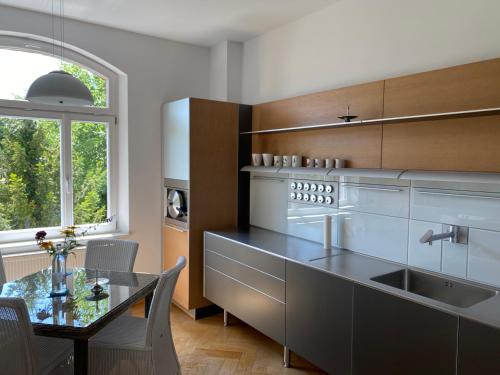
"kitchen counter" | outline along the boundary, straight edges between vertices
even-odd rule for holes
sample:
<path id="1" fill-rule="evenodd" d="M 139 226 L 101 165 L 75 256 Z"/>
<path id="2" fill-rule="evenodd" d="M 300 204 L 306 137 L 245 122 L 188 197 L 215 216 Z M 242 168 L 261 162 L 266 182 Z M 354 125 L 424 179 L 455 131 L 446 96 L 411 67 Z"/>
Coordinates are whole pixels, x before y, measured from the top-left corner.
<path id="1" fill-rule="evenodd" d="M 323 249 L 322 244 L 275 232 L 250 226 L 248 229 L 241 229 L 233 231 L 208 231 L 213 235 L 245 245 L 252 248 L 277 257 L 304 265 L 362 285 L 454 315 L 473 320 L 500 329 L 500 294 L 467 308 L 461 308 L 370 280 L 374 277 L 412 267 L 355 253 L 350 251 L 333 247 L 329 250 Z M 425 273 L 451 280 L 482 287 L 490 290 L 495 288 L 470 281 L 422 270 Z"/>

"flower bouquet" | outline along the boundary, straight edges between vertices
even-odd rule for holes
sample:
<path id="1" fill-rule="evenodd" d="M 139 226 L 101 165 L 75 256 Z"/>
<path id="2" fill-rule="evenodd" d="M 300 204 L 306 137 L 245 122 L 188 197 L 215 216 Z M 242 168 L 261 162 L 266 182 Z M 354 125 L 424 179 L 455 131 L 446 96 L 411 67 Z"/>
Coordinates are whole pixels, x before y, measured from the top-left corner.
<path id="1" fill-rule="evenodd" d="M 77 237 L 84 236 L 89 229 L 78 232 L 79 227 L 73 226 L 69 226 L 62 229 L 60 233 L 65 236 L 62 242 L 54 246 L 54 242 L 46 239 L 47 233 L 43 230 L 36 233 L 35 237 L 38 247 L 48 253 L 52 260 L 52 286 L 51 297 L 55 297 L 67 295 L 68 291 L 66 281 L 68 275 L 66 267 L 68 254 L 72 254 L 75 255 L 74 249 L 82 244 L 77 243 Z"/>

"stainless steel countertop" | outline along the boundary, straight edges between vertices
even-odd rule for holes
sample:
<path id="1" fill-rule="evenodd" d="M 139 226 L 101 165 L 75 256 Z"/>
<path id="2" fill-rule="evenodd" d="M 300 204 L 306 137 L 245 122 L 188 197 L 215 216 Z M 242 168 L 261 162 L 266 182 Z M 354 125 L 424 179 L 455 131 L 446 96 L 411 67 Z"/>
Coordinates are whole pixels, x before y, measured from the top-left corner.
<path id="1" fill-rule="evenodd" d="M 467 308 L 460 308 L 380 283 L 371 280 L 373 277 L 407 268 L 412 268 L 405 265 L 367 256 L 342 249 L 336 248 L 329 250 L 324 250 L 322 244 L 275 232 L 255 227 L 230 231 L 207 231 L 214 235 L 243 244 L 257 250 L 328 273 L 377 290 L 384 292 L 454 315 L 480 322 L 500 329 L 500 294 Z M 464 283 L 483 287 L 489 289 L 497 289 L 490 286 L 419 269 L 419 271 L 434 275 L 450 280 L 454 280 Z"/>

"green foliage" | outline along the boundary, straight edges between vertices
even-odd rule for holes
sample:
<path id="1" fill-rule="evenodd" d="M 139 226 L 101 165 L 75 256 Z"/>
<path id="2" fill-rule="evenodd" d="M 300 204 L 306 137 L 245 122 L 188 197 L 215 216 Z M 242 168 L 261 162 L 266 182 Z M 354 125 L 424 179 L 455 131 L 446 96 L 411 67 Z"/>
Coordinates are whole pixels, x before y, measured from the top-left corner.
<path id="1" fill-rule="evenodd" d="M 74 224 L 96 223 L 103 222 L 107 215 L 107 153 L 106 138 L 107 140 L 106 128 L 105 124 L 80 122 L 72 124 L 72 153 L 73 175 L 74 215 Z"/>
<path id="2" fill-rule="evenodd" d="M 94 99 L 94 107 L 107 107 L 107 92 L 106 88 L 107 84 L 105 79 L 87 70 L 82 69 L 80 66 L 74 64 L 68 63 L 63 62 L 61 66 L 61 70 L 71 74 L 82 82 L 88 87 L 92 94 Z"/>
<path id="3" fill-rule="evenodd" d="M 5 118 L 0 118 L 0 230 L 31 228 L 41 226 L 55 226 L 60 225 L 60 197 L 59 193 L 60 179 L 60 128 L 58 122 L 51 120 L 40 120 Z"/>
<path id="4" fill-rule="evenodd" d="M 60 135 L 61 131 L 59 122 L 54 120 L 9 118 L 0 116 L 0 231 L 41 227 L 61 226 L 61 185 Z M 105 124 L 89 122 L 72 122 L 72 151 L 74 223 L 79 224 L 103 222 L 107 215 L 107 133 Z M 74 64 L 63 63 L 61 68 L 72 74 L 86 84 L 92 92 L 97 107 L 104 107 L 107 103 L 106 80 Z"/>

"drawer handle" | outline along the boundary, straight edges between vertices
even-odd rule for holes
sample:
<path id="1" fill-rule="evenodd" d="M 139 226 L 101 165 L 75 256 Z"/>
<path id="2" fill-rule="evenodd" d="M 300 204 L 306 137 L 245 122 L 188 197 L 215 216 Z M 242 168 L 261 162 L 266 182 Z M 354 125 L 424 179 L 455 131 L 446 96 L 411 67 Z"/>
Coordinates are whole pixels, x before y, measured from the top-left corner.
<path id="1" fill-rule="evenodd" d="M 384 191 L 395 192 L 402 192 L 403 190 L 404 189 L 390 188 L 372 187 L 363 186 L 346 184 L 344 182 L 343 186 L 348 187 L 356 188 L 366 190 Z"/>
<path id="2" fill-rule="evenodd" d="M 455 197 L 476 198 L 485 199 L 500 200 L 500 197 L 492 196 L 473 195 L 465 194 L 457 194 L 451 193 L 437 192 L 421 191 L 417 191 L 418 194 L 428 195 L 447 196 Z"/>

